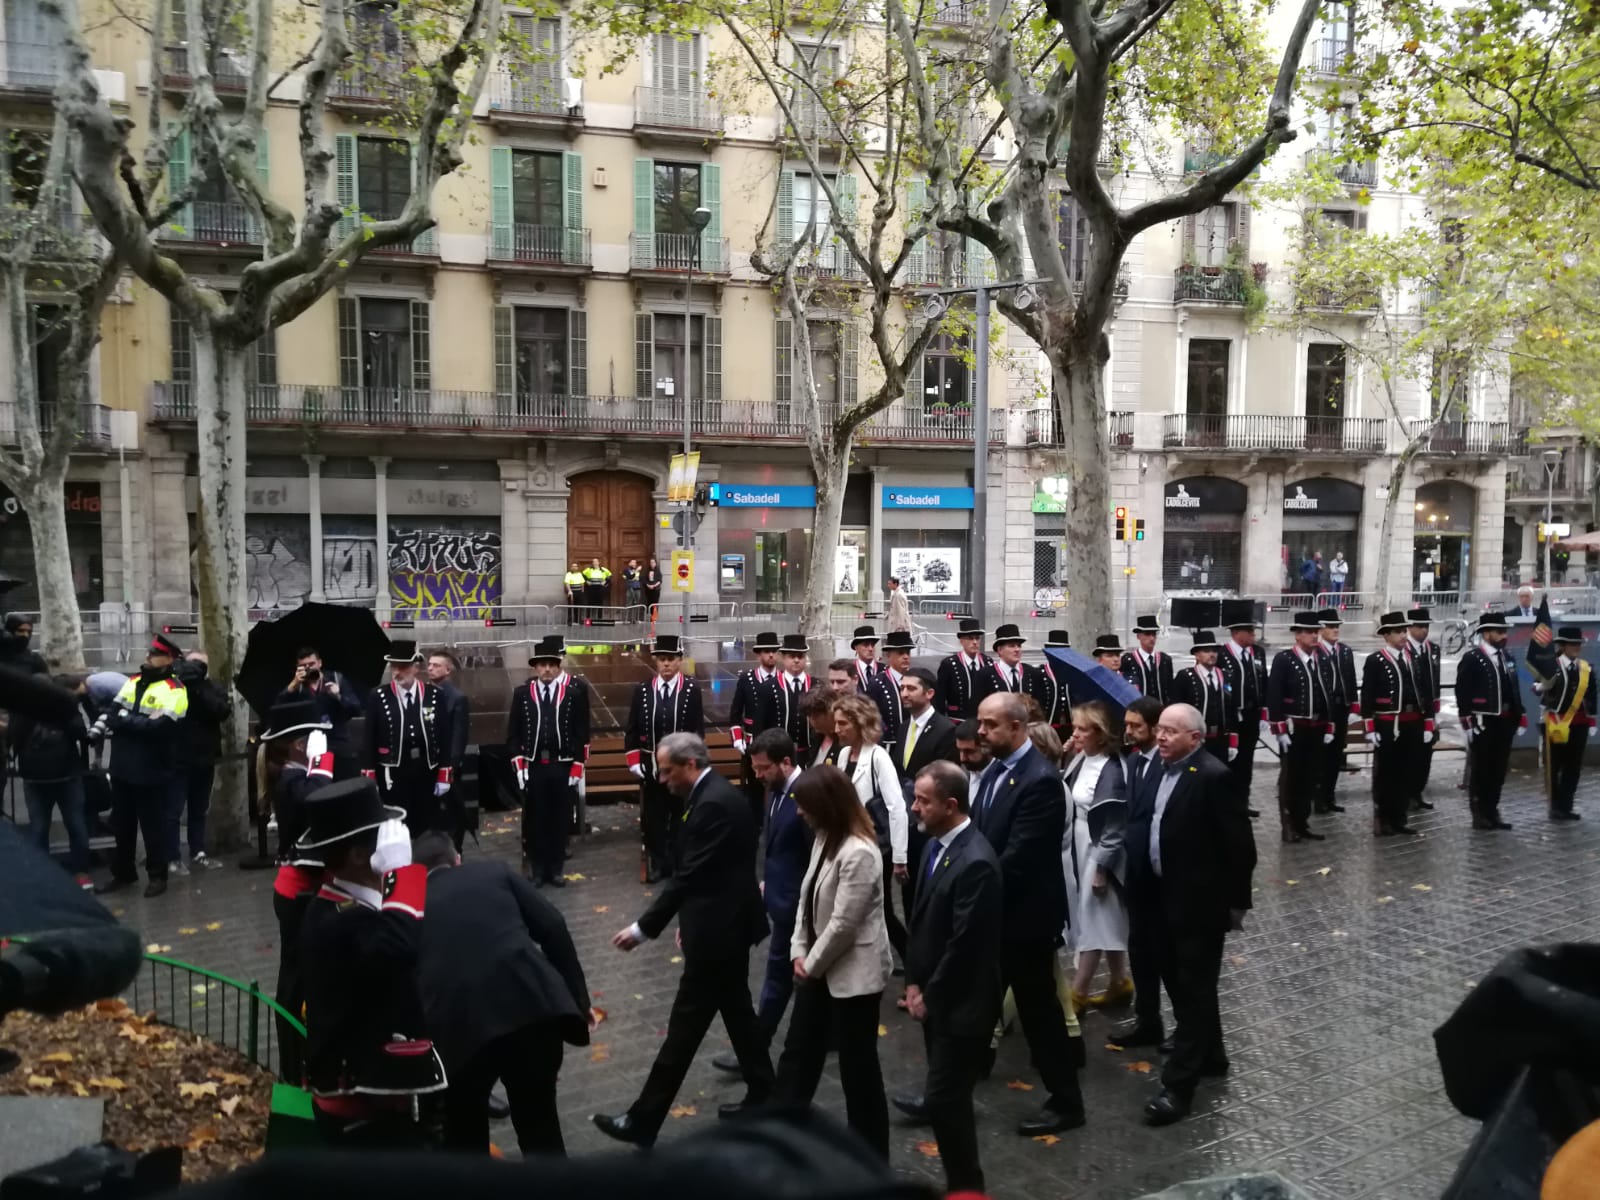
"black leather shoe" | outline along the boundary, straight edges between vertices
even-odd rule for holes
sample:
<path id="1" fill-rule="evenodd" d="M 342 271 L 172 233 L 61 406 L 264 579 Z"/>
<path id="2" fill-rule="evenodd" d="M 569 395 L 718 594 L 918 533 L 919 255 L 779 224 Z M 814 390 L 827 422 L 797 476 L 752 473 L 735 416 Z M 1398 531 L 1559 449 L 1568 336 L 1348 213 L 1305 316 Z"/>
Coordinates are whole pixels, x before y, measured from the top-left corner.
<path id="1" fill-rule="evenodd" d="M 1224 1077 L 1229 1073 L 1231 1065 L 1227 1059 L 1223 1058 L 1206 1063 L 1200 1069 L 1200 1075 L 1206 1077 Z"/>
<path id="2" fill-rule="evenodd" d="M 1144 1111 L 1144 1120 L 1147 1125 L 1158 1127 L 1173 1124 L 1187 1116 L 1191 1109 L 1191 1100 L 1167 1089 L 1163 1089 L 1160 1094 L 1146 1105 Z"/>
<path id="3" fill-rule="evenodd" d="M 545 882 L 550 886 L 556 888 L 563 888 L 567 886 L 567 882 L 565 878 L 559 875 L 548 878 Z"/>
<path id="4" fill-rule="evenodd" d="M 722 1104 L 718 1109 L 718 1115 L 720 1119 L 731 1120 L 751 1115 L 765 1107 L 766 1101 L 762 1099 L 753 1099 L 748 1095 L 740 1101 Z"/>
<path id="5" fill-rule="evenodd" d="M 144 898 L 154 898 L 163 895 L 167 890 L 168 884 L 166 879 L 154 879 L 149 881 L 143 893 Z"/>
<path id="6" fill-rule="evenodd" d="M 716 1056 L 713 1060 L 713 1066 L 719 1070 L 733 1075 L 742 1077 L 742 1070 L 736 1054 L 730 1051 Z"/>
<path id="7" fill-rule="evenodd" d="M 1081 1110 L 1069 1113 L 1062 1113 L 1045 1105 L 1035 1117 L 1022 1120 L 1017 1127 L 1018 1136 L 1035 1137 L 1056 1134 L 1081 1127 L 1086 1124 L 1086 1118 Z"/>
<path id="8" fill-rule="evenodd" d="M 1316 841 L 1326 840 L 1326 836 L 1313 832 L 1308 828 L 1298 831 L 1298 837 L 1303 840 Z"/>
<path id="9" fill-rule="evenodd" d="M 1492 828 L 1498 830 L 1509 830 L 1513 828 L 1512 824 L 1497 818 L 1490 823 Z"/>
<path id="10" fill-rule="evenodd" d="M 1260 818 L 1261 814 L 1260 811 L 1254 808 L 1248 808 L 1247 811 L 1248 816 L 1252 819 Z"/>
<path id="11" fill-rule="evenodd" d="M 1410 836 L 1420 836 L 1420 831 L 1407 825 L 1396 826 L 1392 831 L 1395 835 Z"/>
<path id="12" fill-rule="evenodd" d="M 1175 1035 L 1164 1038 L 1159 1044 L 1158 1048 L 1161 1054 L 1168 1055 L 1174 1053 L 1176 1048 Z"/>
<path id="13" fill-rule="evenodd" d="M 1125 1023 L 1114 1030 L 1108 1040 L 1111 1044 L 1121 1047 L 1131 1047 L 1162 1044 L 1164 1033 L 1160 1026 L 1141 1026 L 1136 1020 Z"/>
<path id="14" fill-rule="evenodd" d="M 136 880 L 113 877 L 109 880 L 95 887 L 94 893 L 98 895 L 111 894 L 134 885 Z"/>
<path id="15" fill-rule="evenodd" d="M 647 1134 L 637 1126 L 629 1113 L 615 1114 L 594 1114 L 591 1119 L 594 1125 L 603 1133 L 615 1140 L 648 1149 L 656 1139 L 653 1134 Z"/>
<path id="16" fill-rule="evenodd" d="M 931 1117 L 923 1097 L 906 1094 L 898 1094 L 891 1097 L 891 1102 L 897 1110 L 916 1124 L 926 1124 L 931 1122 Z"/>
<path id="17" fill-rule="evenodd" d="M 1419 810 L 1430 811 L 1435 807 L 1433 803 L 1421 798 L 1414 798 L 1413 803 L 1414 808 Z"/>
<path id="18" fill-rule="evenodd" d="M 1335 803 L 1330 803 L 1324 811 L 1333 814 L 1343 813 L 1347 810 L 1342 806 Z"/>

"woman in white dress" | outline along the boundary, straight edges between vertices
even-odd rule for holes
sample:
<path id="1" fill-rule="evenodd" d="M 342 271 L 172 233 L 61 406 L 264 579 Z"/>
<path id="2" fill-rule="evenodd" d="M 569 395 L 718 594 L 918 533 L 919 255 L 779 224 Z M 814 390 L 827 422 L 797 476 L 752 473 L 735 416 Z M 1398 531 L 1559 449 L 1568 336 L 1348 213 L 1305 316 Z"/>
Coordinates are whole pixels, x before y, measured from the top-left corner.
<path id="1" fill-rule="evenodd" d="M 1078 956 L 1072 988 L 1074 1004 L 1081 1009 L 1090 1003 L 1087 990 L 1104 956 L 1108 972 L 1107 992 L 1094 998 L 1097 1005 L 1121 1003 L 1133 995 L 1128 969 L 1127 946 L 1129 922 L 1123 889 L 1124 859 L 1123 833 L 1127 814 L 1127 783 L 1120 751 L 1122 742 L 1119 718 L 1107 703 L 1096 701 L 1072 708 L 1073 733 L 1072 748 L 1078 752 L 1064 773 L 1072 808 L 1070 812 L 1074 860 L 1077 876 L 1074 940 Z"/>
<path id="2" fill-rule="evenodd" d="M 884 913 L 891 944 L 903 963 L 907 941 L 906 929 L 894 912 L 893 897 L 896 890 L 887 883 L 890 878 L 903 882 L 907 874 L 909 816 L 903 791 L 890 754 L 880 744 L 882 721 L 876 704 L 860 694 L 839 696 L 833 706 L 837 737 L 841 747 L 835 765 L 849 776 L 873 821 L 882 857 L 884 887 Z"/>

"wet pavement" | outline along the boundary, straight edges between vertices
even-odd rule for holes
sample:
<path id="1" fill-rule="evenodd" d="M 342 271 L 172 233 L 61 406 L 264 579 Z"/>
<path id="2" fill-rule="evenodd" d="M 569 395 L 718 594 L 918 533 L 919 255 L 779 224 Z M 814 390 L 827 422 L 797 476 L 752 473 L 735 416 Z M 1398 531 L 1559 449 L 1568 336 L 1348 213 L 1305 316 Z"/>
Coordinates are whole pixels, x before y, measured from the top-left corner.
<path id="1" fill-rule="evenodd" d="M 1431 795 L 1439 808 L 1416 819 L 1423 838 L 1375 841 L 1369 834 L 1367 776 L 1347 776 L 1341 790 L 1349 812 L 1314 821 L 1332 835 L 1322 844 L 1282 845 L 1271 815 L 1256 823 L 1260 863 L 1247 930 L 1228 939 L 1221 988 L 1232 1074 L 1200 1088 L 1194 1117 L 1166 1130 L 1147 1129 L 1138 1116 L 1156 1086 L 1155 1056 L 1107 1051 L 1108 1017 L 1086 1017 L 1088 1125 L 1050 1144 L 1016 1137 L 1011 1128 L 1040 1098 L 1020 1035 L 1005 1040 L 993 1077 L 977 1091 L 981 1150 L 994 1196 L 1005 1198 L 1122 1200 L 1181 1180 L 1250 1167 L 1274 1168 L 1320 1199 L 1434 1197 L 1441 1193 L 1476 1126 L 1453 1113 L 1442 1093 L 1430 1032 L 1504 952 L 1524 944 L 1600 936 L 1600 806 L 1583 823 L 1548 824 L 1532 773 L 1514 775 L 1503 810 L 1517 828 L 1507 834 L 1473 834 L 1459 790 L 1460 753 L 1444 753 L 1435 764 Z M 574 849 L 571 886 L 549 895 L 568 917 L 598 1006 L 608 1013 L 592 1048 L 569 1052 L 560 1092 L 570 1151 L 623 1153 L 589 1127 L 589 1113 L 624 1109 L 640 1087 L 661 1038 L 680 967 L 669 937 L 626 956 L 609 947 L 610 936 L 644 907 L 632 807 L 594 809 L 597 832 Z M 269 986 L 275 974 L 276 940 L 269 876 L 230 868 L 179 879 L 163 899 L 122 901 L 123 917 L 177 957 Z M 710 1058 L 727 1046 L 718 1025 L 707 1040 L 679 1100 L 698 1111 L 667 1122 L 666 1139 L 704 1127 L 740 1089 L 711 1068 Z M 881 1057 L 890 1091 L 917 1088 L 924 1058 L 916 1028 L 886 997 Z M 928 1133 L 895 1122 L 893 1165 L 910 1175 L 939 1180 L 938 1163 L 923 1150 Z M 518 849 L 515 826 L 492 815 L 477 853 L 511 859 Z M 836 1067 L 830 1062 L 818 1103 L 843 1113 Z M 1256 807 L 1272 814 L 1270 758 L 1257 771 Z M 496 1139 L 515 1152 L 509 1127 L 501 1125 Z"/>

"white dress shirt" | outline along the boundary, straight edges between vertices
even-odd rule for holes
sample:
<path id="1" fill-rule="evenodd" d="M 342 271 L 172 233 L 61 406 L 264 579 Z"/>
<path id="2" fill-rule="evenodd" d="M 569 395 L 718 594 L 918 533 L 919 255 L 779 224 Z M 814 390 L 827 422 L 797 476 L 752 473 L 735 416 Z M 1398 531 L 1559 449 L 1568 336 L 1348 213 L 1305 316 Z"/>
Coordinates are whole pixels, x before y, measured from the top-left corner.
<path id="1" fill-rule="evenodd" d="M 1199 751 L 1198 749 L 1176 763 L 1167 766 L 1158 786 L 1151 828 L 1149 854 L 1153 870 L 1159 878 L 1162 874 L 1160 843 L 1161 825 L 1168 802 L 1185 767 Z"/>

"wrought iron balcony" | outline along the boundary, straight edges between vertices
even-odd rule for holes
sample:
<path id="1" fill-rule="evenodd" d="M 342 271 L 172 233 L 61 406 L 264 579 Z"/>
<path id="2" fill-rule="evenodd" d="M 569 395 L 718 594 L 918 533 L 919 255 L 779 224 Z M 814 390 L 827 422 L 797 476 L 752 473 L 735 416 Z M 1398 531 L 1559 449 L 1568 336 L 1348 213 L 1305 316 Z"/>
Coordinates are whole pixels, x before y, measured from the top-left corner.
<path id="1" fill-rule="evenodd" d="M 420 93 L 421 86 L 404 61 L 384 56 L 364 57 L 358 48 L 356 55 L 343 72 L 331 81 L 328 94 L 328 104 L 333 107 L 356 110 L 391 109 L 397 105 L 409 105 Z"/>
<path id="2" fill-rule="evenodd" d="M 720 104 L 703 89 L 688 90 L 671 88 L 639 86 L 635 90 L 635 107 L 634 128 L 660 132 L 676 131 L 701 135 L 721 135 L 723 131 L 723 112 Z"/>
<path id="3" fill-rule="evenodd" d="M 518 264 L 540 268 L 589 268 L 592 262 L 590 230 L 516 223 L 511 225 L 491 226 L 488 258 L 491 263 Z"/>
<path id="4" fill-rule="evenodd" d="M 1300 307 L 1341 312 L 1360 313 L 1377 311 L 1381 304 L 1381 295 L 1377 286 L 1364 278 L 1352 277 L 1340 283 L 1299 288 L 1297 299 Z"/>
<path id="5" fill-rule="evenodd" d="M 1424 437 L 1419 453 L 1433 455 L 1450 455 L 1464 457 L 1501 457 L 1527 455 L 1527 431 L 1514 428 L 1509 422 L 1477 420 L 1444 421 L 1429 429 L 1435 423 L 1425 418 L 1413 418 L 1406 422 L 1407 437 L 1412 440 L 1420 435 Z"/>
<path id="6" fill-rule="evenodd" d="M 1025 444 L 1031 448 L 1061 448 L 1067 444 L 1058 410 L 1053 406 L 1025 410 Z M 1131 449 L 1134 444 L 1134 412 L 1118 410 L 1108 413 L 1108 444 L 1115 449 Z"/>
<path id="7" fill-rule="evenodd" d="M 220 94 L 241 94 L 247 90 L 249 82 L 249 66 L 243 51 L 223 47 L 216 50 L 211 70 L 214 89 Z M 185 45 L 175 45 L 166 47 L 163 86 L 171 91 L 185 91 L 192 87 L 193 69 L 189 47 Z"/>
<path id="8" fill-rule="evenodd" d="M 31 260 L 37 263 L 84 263 L 100 254 L 105 247 L 102 236 L 88 215 L 81 215 L 64 202 L 42 213 L 36 209 L 0 206 L 0 251 L 9 255 L 21 253 L 22 242 L 31 232 L 32 238 Z"/>
<path id="9" fill-rule="evenodd" d="M 708 275 L 727 274 L 730 269 L 730 247 L 728 239 L 708 239 L 699 234 L 669 233 L 635 234 L 631 238 L 630 264 L 633 271 L 647 273 L 686 274 L 691 271 Z"/>
<path id="10" fill-rule="evenodd" d="M 1199 267 L 1187 264 L 1176 269 L 1175 276 L 1174 302 L 1242 306 L 1245 302 L 1243 269 L 1226 267 Z"/>
<path id="11" fill-rule="evenodd" d="M 104 404 L 86 403 L 79 406 L 74 446 L 87 450 L 105 450 L 111 447 L 110 408 Z M 15 401 L 0 401 L 0 446 L 13 447 L 20 445 L 19 420 L 19 404 Z M 44 399 L 39 414 L 40 436 L 48 437 L 55 425 L 59 409 L 55 402 Z"/>
<path id="12" fill-rule="evenodd" d="M 1304 161 L 1307 169 L 1318 169 L 1324 166 L 1341 182 L 1351 186 L 1368 187 L 1374 186 L 1377 181 L 1377 159 L 1347 157 L 1348 152 L 1321 145 L 1306 152 Z"/>
<path id="13" fill-rule="evenodd" d="M 1169 448 L 1241 452 L 1278 451 L 1362 457 L 1385 453 L 1388 445 L 1385 419 L 1330 416 L 1288 416 L 1257 414 L 1167 414 L 1163 420 L 1162 446 Z"/>
<path id="14" fill-rule="evenodd" d="M 1313 73 L 1322 76 L 1336 76 L 1347 70 L 1354 51 L 1354 42 L 1348 37 L 1324 37 L 1314 43 L 1310 68 Z"/>
<path id="15" fill-rule="evenodd" d="M 963 26 L 971 27 L 983 20 L 988 7 L 979 0 L 946 0 L 948 1 L 935 7 L 928 19 L 932 24 Z"/>
<path id="16" fill-rule="evenodd" d="M 258 221 L 246 205 L 238 201 L 216 202 L 197 201 L 189 204 L 187 216 L 180 215 L 157 232 L 162 240 L 182 242 L 211 247 L 251 247 L 260 245 L 262 237 Z"/>
<path id="17" fill-rule="evenodd" d="M 567 79 L 553 72 L 546 63 L 531 67 L 518 65 L 514 71 L 504 71 L 498 75 L 491 95 L 489 116 L 492 121 L 530 126 L 566 128 L 573 133 L 582 120 L 582 102 L 581 81 Z"/>

